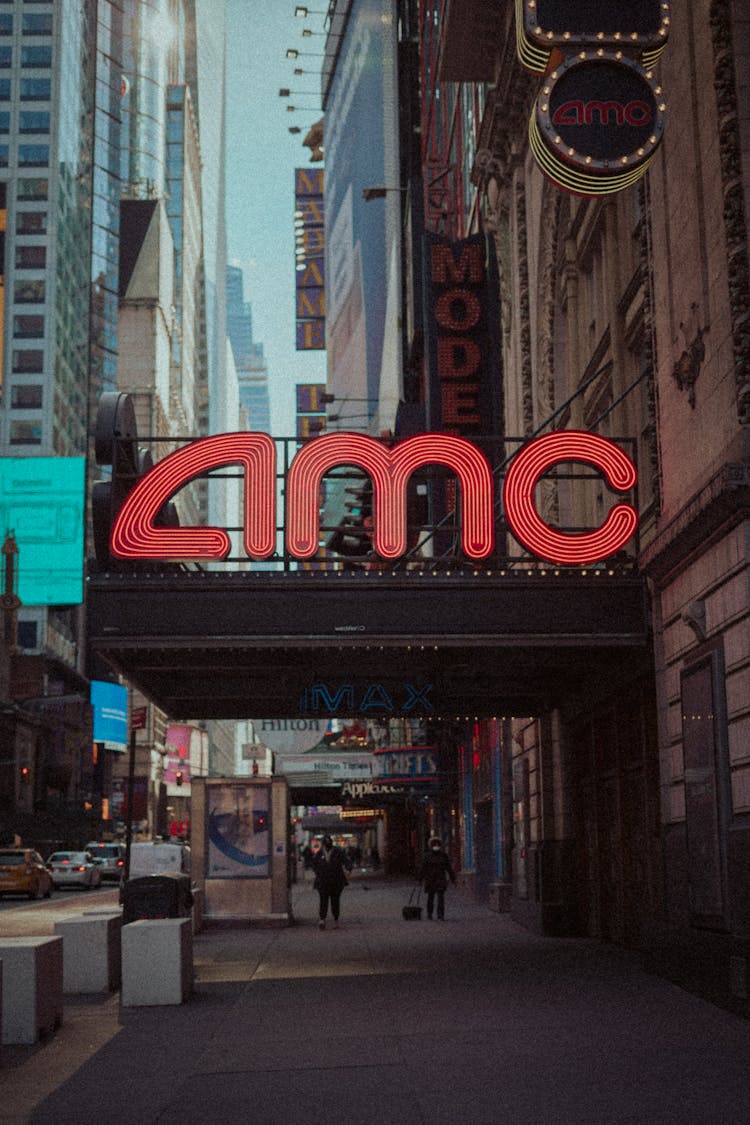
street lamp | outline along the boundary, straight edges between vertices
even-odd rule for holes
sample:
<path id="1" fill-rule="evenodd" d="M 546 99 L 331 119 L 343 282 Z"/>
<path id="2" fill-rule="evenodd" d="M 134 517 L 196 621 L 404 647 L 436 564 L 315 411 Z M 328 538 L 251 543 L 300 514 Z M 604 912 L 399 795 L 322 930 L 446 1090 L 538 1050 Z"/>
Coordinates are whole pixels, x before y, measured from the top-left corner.
<path id="1" fill-rule="evenodd" d="M 324 54 L 305 52 L 301 52 L 294 48 L 288 48 L 286 52 L 286 57 L 289 59 L 296 59 L 301 56 L 306 57 L 325 58 Z"/>
<path id="2" fill-rule="evenodd" d="M 295 6 L 295 17 L 300 18 L 306 18 L 310 15 L 322 15 L 326 16 L 330 13 L 326 11 L 308 9 L 306 6 L 300 5 Z"/>
<path id="3" fill-rule="evenodd" d="M 346 403 L 353 402 L 378 402 L 377 396 L 365 397 L 354 397 L 346 395 L 340 396 L 329 392 L 325 392 L 320 395 L 320 401 L 325 404 L 332 403 L 339 400 Z"/>

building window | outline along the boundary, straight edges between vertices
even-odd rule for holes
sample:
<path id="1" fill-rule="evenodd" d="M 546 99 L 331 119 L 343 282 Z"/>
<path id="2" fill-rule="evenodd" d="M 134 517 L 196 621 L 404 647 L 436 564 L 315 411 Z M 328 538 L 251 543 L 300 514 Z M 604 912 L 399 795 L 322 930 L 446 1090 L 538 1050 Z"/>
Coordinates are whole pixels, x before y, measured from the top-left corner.
<path id="1" fill-rule="evenodd" d="M 47 213 L 44 211 L 18 211 L 16 215 L 16 234 L 45 234 L 47 230 Z"/>
<path id="2" fill-rule="evenodd" d="M 9 162 L 9 149 L 8 145 L 0 145 L 0 167 L 7 167 Z"/>
<path id="3" fill-rule="evenodd" d="M 0 111 L 0 133 L 5 134 L 9 133 L 10 119 L 10 115 L 9 111 Z"/>
<path id="4" fill-rule="evenodd" d="M 24 384 L 11 386 L 11 409 L 41 409 L 43 404 L 43 387 L 39 384 Z"/>
<path id="5" fill-rule="evenodd" d="M 26 649 L 34 649 L 37 647 L 38 625 L 38 621 L 18 621 L 17 628 L 17 641 L 19 648 Z"/>
<path id="6" fill-rule="evenodd" d="M 43 45 L 21 46 L 21 63 L 22 67 L 50 67 L 52 60 L 52 50 L 51 45 Z"/>
<path id="7" fill-rule="evenodd" d="M 43 35 L 52 34 L 52 14 L 43 14 L 24 14 L 22 17 L 22 32 L 24 36 Z"/>
<path id="8" fill-rule="evenodd" d="M 13 34 L 13 15 L 4 13 L 0 15 L 0 36 L 9 36 Z"/>
<path id="9" fill-rule="evenodd" d="M 20 84 L 20 96 L 21 100 L 49 100 L 51 96 L 51 80 L 44 78 L 22 78 Z"/>
<path id="10" fill-rule="evenodd" d="M 13 335 L 17 338 L 40 338 L 44 336 L 44 317 L 41 315 L 18 315 L 13 317 Z"/>
<path id="11" fill-rule="evenodd" d="M 14 373 L 43 373 L 44 352 L 40 349 L 14 349 L 12 355 L 12 369 Z"/>
<path id="12" fill-rule="evenodd" d="M 49 145 L 18 145 L 18 162 L 19 166 L 28 167 L 46 167 L 49 160 Z"/>
<path id="13" fill-rule="evenodd" d="M 19 269 L 43 269 L 46 265 L 46 246 L 16 246 L 15 266 Z"/>
<path id="14" fill-rule="evenodd" d="M 21 111 L 19 115 L 19 132 L 23 134 L 30 133 L 49 133 L 50 129 L 50 113 L 47 111 Z"/>
<path id="15" fill-rule="evenodd" d="M 0 68 L 10 68 L 12 64 L 12 47 L 9 45 L 0 46 Z"/>
<path id="16" fill-rule="evenodd" d="M 0 78 L 0 100 L 9 102 L 11 94 L 11 83 L 9 78 Z"/>
<path id="17" fill-rule="evenodd" d="M 17 182 L 17 197 L 18 201 L 36 200 L 47 200 L 48 196 L 48 180 L 45 178 L 38 178 L 20 177 Z"/>
<path id="18" fill-rule="evenodd" d="M 18 420 L 10 422 L 10 445 L 41 445 L 42 441 L 42 425 L 41 421 Z"/>
<path id="19" fill-rule="evenodd" d="M 46 287 L 44 279 L 34 279 L 36 280 L 14 281 L 14 303 L 19 304 L 44 303 L 46 296 Z"/>

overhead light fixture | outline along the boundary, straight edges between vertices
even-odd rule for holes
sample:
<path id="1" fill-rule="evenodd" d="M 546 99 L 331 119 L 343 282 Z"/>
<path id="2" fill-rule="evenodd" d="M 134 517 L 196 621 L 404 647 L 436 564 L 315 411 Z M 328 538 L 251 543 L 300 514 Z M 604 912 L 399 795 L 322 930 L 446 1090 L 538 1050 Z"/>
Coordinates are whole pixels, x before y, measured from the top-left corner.
<path id="1" fill-rule="evenodd" d="M 362 195 L 365 201 L 369 202 L 375 199 L 384 198 L 387 193 L 392 192 L 398 192 L 402 193 L 406 191 L 406 188 L 396 186 L 392 187 L 379 185 L 377 186 L 371 186 L 363 188 Z"/>

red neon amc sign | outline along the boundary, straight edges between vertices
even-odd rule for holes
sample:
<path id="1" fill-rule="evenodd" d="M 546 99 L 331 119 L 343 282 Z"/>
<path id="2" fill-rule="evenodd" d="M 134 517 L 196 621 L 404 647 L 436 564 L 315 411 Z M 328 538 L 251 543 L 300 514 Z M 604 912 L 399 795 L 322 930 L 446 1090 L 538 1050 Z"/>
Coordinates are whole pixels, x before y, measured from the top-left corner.
<path id="1" fill-rule="evenodd" d="M 319 493 L 323 476 L 338 465 L 357 466 L 371 477 L 373 489 L 373 549 L 384 560 L 395 560 L 407 551 L 406 486 L 416 469 L 436 463 L 455 472 L 462 494 L 462 550 L 470 559 L 481 560 L 492 553 L 495 538 L 494 483 L 491 466 L 482 452 L 468 439 L 440 433 L 418 434 L 390 447 L 365 434 L 338 432 L 324 435 L 305 444 L 294 458 L 286 479 L 286 542 L 289 555 L 302 561 L 314 557 L 319 546 Z M 244 549 L 256 561 L 273 555 L 276 543 L 276 454 L 274 440 L 265 433 L 241 432 L 200 439 L 167 456 L 144 475 L 128 495 L 113 524 L 110 542 L 112 556 L 124 559 L 190 560 L 223 559 L 232 546 L 225 530 L 215 527 L 156 527 L 156 514 L 181 486 L 210 469 L 239 464 L 244 470 Z M 531 440 L 517 452 L 507 469 L 502 494 L 506 519 L 512 533 L 523 546 L 544 560 L 571 565 L 589 564 L 613 556 L 632 536 L 639 520 L 635 508 L 626 502 L 614 505 L 601 527 L 589 532 L 563 533 L 544 523 L 535 506 L 535 488 L 544 473 L 561 462 L 584 462 L 601 471 L 612 491 L 627 492 L 638 480 L 635 465 L 616 444 L 598 435 L 580 431 L 560 431 Z"/>

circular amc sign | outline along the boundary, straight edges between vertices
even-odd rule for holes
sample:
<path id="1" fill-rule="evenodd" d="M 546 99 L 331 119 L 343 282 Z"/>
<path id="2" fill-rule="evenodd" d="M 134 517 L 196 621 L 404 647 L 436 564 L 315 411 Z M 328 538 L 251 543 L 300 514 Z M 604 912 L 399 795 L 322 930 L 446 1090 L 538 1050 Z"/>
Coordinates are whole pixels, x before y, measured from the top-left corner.
<path id="1" fill-rule="evenodd" d="M 600 51 L 594 53 L 582 51 L 559 66 L 546 80 L 532 112 L 529 129 L 530 147 L 540 167 L 553 182 L 572 193 L 593 196 L 618 191 L 635 182 L 647 169 L 663 136 L 666 109 L 659 87 L 653 82 L 652 75 L 636 62 Z"/>

